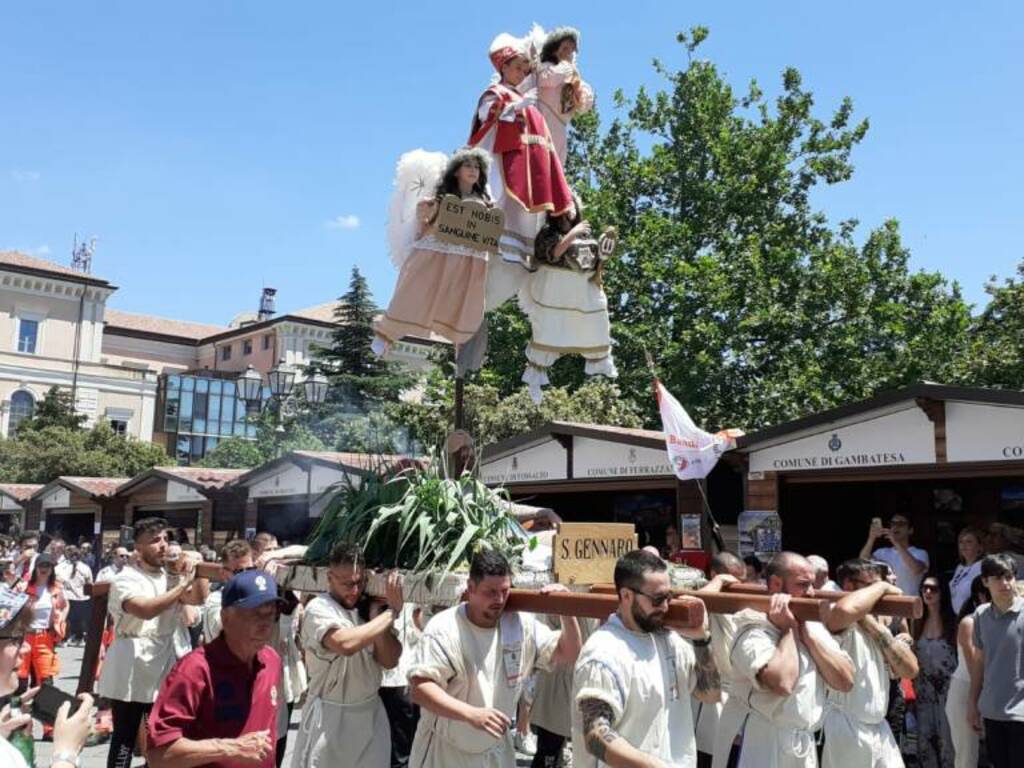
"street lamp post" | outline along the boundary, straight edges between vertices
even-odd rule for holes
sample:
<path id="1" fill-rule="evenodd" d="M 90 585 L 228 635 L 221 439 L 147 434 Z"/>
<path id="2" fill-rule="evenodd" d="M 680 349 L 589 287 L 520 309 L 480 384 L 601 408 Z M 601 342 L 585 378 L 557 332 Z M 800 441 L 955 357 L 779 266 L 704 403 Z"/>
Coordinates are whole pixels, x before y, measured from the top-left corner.
<path id="1" fill-rule="evenodd" d="M 294 367 L 281 360 L 266 375 L 272 398 L 282 407 L 297 391 L 296 382 L 297 375 Z M 261 410 L 264 405 L 261 395 L 263 384 L 262 375 L 251 365 L 235 380 L 238 397 L 248 403 L 258 403 Z M 306 401 L 311 404 L 318 405 L 326 401 L 328 382 L 325 376 L 315 371 L 301 382 L 302 391 Z M 280 416 L 280 407 L 277 412 Z"/>

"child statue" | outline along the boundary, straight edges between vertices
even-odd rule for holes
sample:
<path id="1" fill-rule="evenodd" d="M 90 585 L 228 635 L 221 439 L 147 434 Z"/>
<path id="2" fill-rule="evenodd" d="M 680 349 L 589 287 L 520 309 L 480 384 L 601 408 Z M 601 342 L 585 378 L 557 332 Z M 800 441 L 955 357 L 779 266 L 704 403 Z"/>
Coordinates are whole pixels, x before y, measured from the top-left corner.
<path id="1" fill-rule="evenodd" d="M 579 45 L 579 31 L 570 27 L 560 27 L 547 34 L 544 38 L 536 71 L 536 80 L 540 109 L 546 121 L 556 153 L 564 166 L 567 152 L 567 129 L 575 115 L 587 112 L 593 107 L 594 101 L 593 89 L 580 77 L 576 62 Z"/>
<path id="2" fill-rule="evenodd" d="M 538 403 L 542 398 L 542 387 L 548 383 L 548 369 L 564 354 L 580 353 L 585 359 L 585 374 L 615 378 L 618 374 L 611 355 L 610 323 L 607 298 L 603 289 L 602 276 L 604 264 L 614 251 L 616 236 L 615 228 L 609 228 L 595 240 L 590 223 L 584 219 L 578 202 L 568 214 L 548 215 L 546 224 L 536 238 L 534 258 L 529 265 L 531 272 L 518 293 L 519 306 L 531 321 L 532 337 L 526 348 L 528 365 L 522 379 L 528 386 L 532 398 Z"/>

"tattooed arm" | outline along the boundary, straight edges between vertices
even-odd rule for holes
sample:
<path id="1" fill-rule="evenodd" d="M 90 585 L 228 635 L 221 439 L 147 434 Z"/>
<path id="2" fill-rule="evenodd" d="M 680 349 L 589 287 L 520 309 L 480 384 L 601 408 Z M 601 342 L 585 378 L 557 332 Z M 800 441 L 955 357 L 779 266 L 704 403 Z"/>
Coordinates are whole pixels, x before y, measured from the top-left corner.
<path id="1" fill-rule="evenodd" d="M 891 671 L 892 677 L 913 679 L 917 677 L 919 669 L 917 658 L 912 649 L 910 636 L 902 634 L 894 638 L 888 627 L 872 615 L 867 615 L 858 622 L 861 627 L 881 649 L 884 657 Z"/>
<path id="2" fill-rule="evenodd" d="M 612 768 L 662 768 L 662 762 L 656 758 L 645 754 L 632 746 L 614 730 L 611 723 L 613 715 L 611 705 L 597 698 L 584 698 L 578 704 L 582 717 L 582 730 L 587 751 L 599 760 Z"/>
<path id="3" fill-rule="evenodd" d="M 713 704 L 721 701 L 721 687 L 720 674 L 709 646 L 702 646 L 694 645 L 696 684 L 693 693 L 698 700 L 704 703 Z"/>

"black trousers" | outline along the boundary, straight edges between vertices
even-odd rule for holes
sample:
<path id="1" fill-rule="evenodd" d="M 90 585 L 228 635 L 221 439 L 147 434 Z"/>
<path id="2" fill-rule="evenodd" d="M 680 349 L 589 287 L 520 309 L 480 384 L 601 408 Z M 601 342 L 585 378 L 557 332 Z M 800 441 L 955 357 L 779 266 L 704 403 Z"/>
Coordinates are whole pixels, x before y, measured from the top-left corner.
<path id="1" fill-rule="evenodd" d="M 386 711 L 391 731 L 391 768 L 407 768 L 412 744 L 419 718 L 419 707 L 413 704 L 407 687 L 383 687 L 379 689 L 379 694 Z"/>
<path id="2" fill-rule="evenodd" d="M 69 600 L 69 611 L 67 620 L 68 632 L 68 640 L 84 640 L 87 636 L 91 615 L 91 598 L 84 600 Z"/>
<path id="3" fill-rule="evenodd" d="M 1024 758 L 1024 722 L 1016 721 L 1000 721 L 985 719 L 984 724 L 985 737 L 989 758 L 995 768 L 1011 768 L 1021 765 Z"/>
<path id="4" fill-rule="evenodd" d="M 140 725 L 148 715 L 152 707 L 152 703 L 132 702 L 127 702 L 111 700 L 113 727 L 107 761 L 107 768 L 130 768 Z"/>
<path id="5" fill-rule="evenodd" d="M 562 764 L 561 759 L 562 751 L 566 738 L 558 734 L 549 731 L 539 726 L 534 726 L 537 738 L 537 750 L 531 762 L 531 768 L 561 768 Z"/>

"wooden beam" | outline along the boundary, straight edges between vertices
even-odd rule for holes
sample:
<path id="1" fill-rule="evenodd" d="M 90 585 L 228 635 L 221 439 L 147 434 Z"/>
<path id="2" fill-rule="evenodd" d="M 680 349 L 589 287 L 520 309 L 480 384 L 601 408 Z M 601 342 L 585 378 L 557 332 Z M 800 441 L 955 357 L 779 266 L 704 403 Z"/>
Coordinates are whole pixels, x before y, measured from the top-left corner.
<path id="1" fill-rule="evenodd" d="M 507 610 L 553 615 L 593 618 L 603 620 L 616 611 L 618 607 L 618 599 L 617 595 L 569 592 L 556 592 L 544 594 L 537 590 L 512 589 L 506 606 Z M 702 601 L 689 596 L 671 599 L 666 619 L 676 625 L 684 625 L 690 627 L 699 627 L 704 623 L 705 609 Z"/>

